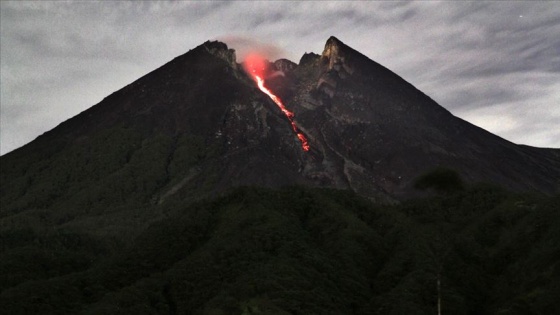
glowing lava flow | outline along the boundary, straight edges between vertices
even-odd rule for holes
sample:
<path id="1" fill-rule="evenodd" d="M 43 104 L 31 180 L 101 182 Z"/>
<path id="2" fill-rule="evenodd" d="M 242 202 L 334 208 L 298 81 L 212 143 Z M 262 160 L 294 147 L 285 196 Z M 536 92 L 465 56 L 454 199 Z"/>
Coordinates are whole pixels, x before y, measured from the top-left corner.
<path id="1" fill-rule="evenodd" d="M 261 91 L 269 96 L 272 100 L 280 109 L 288 119 L 290 122 L 293 130 L 296 134 L 301 143 L 302 147 L 304 151 L 309 151 L 310 147 L 307 139 L 303 133 L 299 129 L 294 121 L 294 113 L 288 110 L 284 105 L 281 99 L 277 96 L 270 90 L 264 85 L 264 80 L 261 73 L 265 73 L 265 66 L 266 64 L 264 58 L 254 54 L 250 54 L 246 59 L 245 64 L 246 71 L 251 74 L 254 78 L 256 82 L 258 87 Z"/>

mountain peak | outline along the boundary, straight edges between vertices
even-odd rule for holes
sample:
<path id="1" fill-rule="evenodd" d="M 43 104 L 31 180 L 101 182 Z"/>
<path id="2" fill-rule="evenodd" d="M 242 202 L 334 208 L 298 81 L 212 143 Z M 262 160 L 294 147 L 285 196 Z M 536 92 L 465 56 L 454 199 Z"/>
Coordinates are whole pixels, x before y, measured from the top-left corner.
<path id="1" fill-rule="evenodd" d="M 327 41 L 326 43 L 326 47 L 328 45 L 340 45 L 340 44 L 344 45 L 344 43 L 334 36 L 330 36 Z"/>
<path id="2" fill-rule="evenodd" d="M 321 56 L 323 60 L 328 60 L 329 68 L 330 69 L 334 68 L 333 67 L 335 62 L 340 61 L 341 57 L 340 55 L 341 49 L 342 48 L 343 49 L 344 44 L 334 36 L 331 36 L 327 41 Z"/>
<path id="3" fill-rule="evenodd" d="M 360 60 L 364 61 L 364 56 L 355 50 L 351 48 L 332 35 L 327 41 L 321 56 L 322 63 L 327 65 L 327 70 L 336 70 L 343 78 L 345 73 L 347 75 L 353 73 L 355 69 L 360 68 L 355 65 Z M 368 63 L 371 61 L 366 57 L 364 62 Z"/>
<path id="4" fill-rule="evenodd" d="M 199 46 L 204 49 L 211 54 L 224 60 L 229 63 L 232 67 L 236 67 L 236 55 L 234 49 L 229 49 L 226 43 L 218 41 L 207 41 Z"/>

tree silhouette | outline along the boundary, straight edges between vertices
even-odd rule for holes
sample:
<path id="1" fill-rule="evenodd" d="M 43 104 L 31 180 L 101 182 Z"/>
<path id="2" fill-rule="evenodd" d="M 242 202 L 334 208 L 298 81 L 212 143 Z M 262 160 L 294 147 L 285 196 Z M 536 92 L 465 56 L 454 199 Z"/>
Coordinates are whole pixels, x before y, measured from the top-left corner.
<path id="1" fill-rule="evenodd" d="M 453 234 L 445 217 L 444 213 L 446 213 L 445 209 L 435 209 L 439 206 L 430 205 L 431 210 L 435 210 L 431 215 L 437 219 L 433 228 L 435 235 L 427 238 L 430 240 L 429 249 L 429 255 L 431 256 L 436 268 L 437 307 L 437 314 L 441 315 L 442 311 L 442 290 L 441 288 L 442 274 L 444 267 L 444 262 L 451 249 L 450 240 Z M 422 190 L 430 189 L 443 196 L 448 196 L 464 189 L 464 184 L 459 174 L 453 169 L 443 167 L 439 167 L 422 175 L 415 181 L 414 188 Z"/>
<path id="2" fill-rule="evenodd" d="M 464 188 L 464 184 L 459 174 L 454 170 L 447 168 L 443 167 L 439 167 L 422 175 L 415 181 L 414 187 L 421 190 L 432 189 L 437 192 L 441 194 L 448 194 L 463 190 Z"/>

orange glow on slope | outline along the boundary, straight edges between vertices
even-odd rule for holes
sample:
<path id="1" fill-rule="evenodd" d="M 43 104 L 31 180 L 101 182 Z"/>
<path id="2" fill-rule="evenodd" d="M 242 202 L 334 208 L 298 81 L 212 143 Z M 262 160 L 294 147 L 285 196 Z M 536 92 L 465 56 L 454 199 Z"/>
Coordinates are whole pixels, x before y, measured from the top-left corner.
<path id="1" fill-rule="evenodd" d="M 260 56 L 256 54 L 249 54 L 245 60 L 244 65 L 246 72 L 250 74 L 256 82 L 258 87 L 261 91 L 269 96 L 272 100 L 280 109 L 288 119 L 290 122 L 293 130 L 296 134 L 301 143 L 302 147 L 304 151 L 309 151 L 310 147 L 307 139 L 299 129 L 294 121 L 294 113 L 288 110 L 284 105 L 281 99 L 265 86 L 264 78 L 264 74 L 266 70 L 267 66 L 265 59 Z"/>

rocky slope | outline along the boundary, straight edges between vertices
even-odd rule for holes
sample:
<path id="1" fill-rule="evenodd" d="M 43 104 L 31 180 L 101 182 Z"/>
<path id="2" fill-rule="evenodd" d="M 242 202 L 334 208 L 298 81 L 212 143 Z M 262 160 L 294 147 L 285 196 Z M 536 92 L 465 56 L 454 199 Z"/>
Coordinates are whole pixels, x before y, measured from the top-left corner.
<path id="1" fill-rule="evenodd" d="M 296 113 L 300 126 L 308 133 L 318 159 L 308 159 L 305 168 L 308 175 L 319 173 L 334 187 L 346 186 L 364 195 L 379 191 L 398 198 L 412 194 L 411 187 L 415 178 L 427 170 L 436 166 L 443 166 L 455 169 L 468 181 L 487 181 L 497 183 L 515 190 L 536 190 L 550 193 L 557 192 L 560 187 L 560 150 L 532 148 L 513 144 L 454 116 L 424 94 L 395 74 L 332 37 L 327 42 L 322 55 L 309 54 L 303 57 L 298 67 L 292 70 L 294 81 L 291 93 L 286 93 L 288 104 Z"/>
<path id="2" fill-rule="evenodd" d="M 321 55 L 305 54 L 297 64 L 287 60 L 279 60 L 270 64 L 270 70 L 285 74 L 268 77 L 267 84 L 295 114 L 297 125 L 310 140 L 311 152 L 302 151 L 287 119 L 267 96 L 262 94 L 236 61 L 235 52 L 221 42 L 207 42 L 107 97 L 103 101 L 41 136 L 31 143 L 2 157 L 2 182 L 9 189 L 2 189 L 3 208 L 16 210 L 34 206 L 46 207 L 75 198 L 76 193 L 98 191 L 97 199 L 106 199 L 115 193 L 115 182 L 119 182 L 121 198 L 127 199 L 133 190 L 157 205 L 170 197 L 187 198 L 216 195 L 241 184 L 273 187 L 294 184 L 350 189 L 375 200 L 390 202 L 415 195 L 412 185 L 417 176 L 437 166 L 454 168 L 468 181 L 491 181 L 515 190 L 533 190 L 550 193 L 559 191 L 560 154 L 558 149 L 541 149 L 515 145 L 455 117 L 400 77 L 331 36 Z"/>

